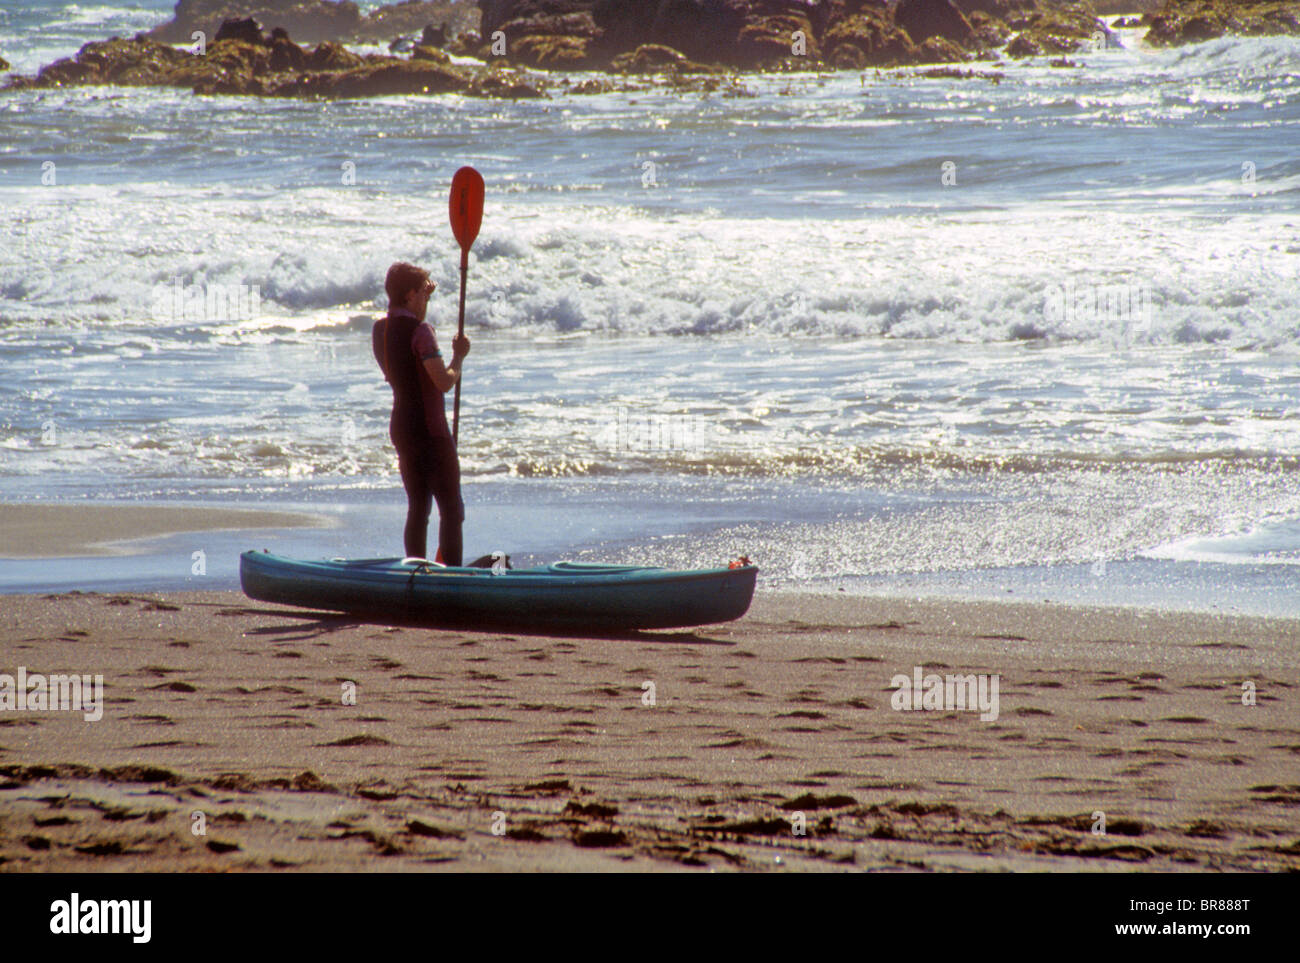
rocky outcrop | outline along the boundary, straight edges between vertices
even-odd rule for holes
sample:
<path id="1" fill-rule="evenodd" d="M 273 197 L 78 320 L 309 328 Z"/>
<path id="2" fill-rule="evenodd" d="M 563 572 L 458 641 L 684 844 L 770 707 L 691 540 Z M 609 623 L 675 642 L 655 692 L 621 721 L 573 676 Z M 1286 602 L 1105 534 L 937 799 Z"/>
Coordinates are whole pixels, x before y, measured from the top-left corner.
<path id="1" fill-rule="evenodd" d="M 1253 36 L 1288 34 L 1300 34 L 1300 0 L 1234 0 L 1167 0 L 1158 11 L 1146 16 L 1150 28 L 1145 36 L 1148 43 L 1169 46 L 1204 41 L 1230 34 Z"/>
<path id="2" fill-rule="evenodd" d="M 949 0 L 900 0 L 894 11 L 894 20 L 906 32 L 914 44 L 922 44 L 931 37 L 941 37 L 962 46 L 972 39 L 974 32 L 970 23 L 959 9 Z"/>
<path id="3" fill-rule="evenodd" d="M 0 57 L 0 71 L 6 71 L 10 69 L 10 63 L 2 57 Z"/>
<path id="4" fill-rule="evenodd" d="M 690 61 L 744 69 L 796 69 L 824 65 L 853 68 L 958 61 L 989 55 L 1017 33 L 1023 36 L 1017 47 L 1028 53 L 1058 53 L 1083 49 L 1101 28 L 1090 0 L 832 0 L 479 0 L 483 38 L 479 50 L 487 57 L 493 37 L 498 43 L 495 53 L 517 64 L 556 68 L 602 68 L 645 45 L 672 48 Z"/>
<path id="5" fill-rule="evenodd" d="M 717 68 L 701 65 L 690 60 L 678 51 L 666 46 L 647 44 L 639 47 L 633 52 L 622 54 L 615 58 L 611 66 L 615 71 L 634 74 L 673 73 L 684 74 L 717 72 Z"/>
<path id="6" fill-rule="evenodd" d="M 172 20 L 148 32 L 148 38 L 167 43 L 192 43 L 192 33 L 200 30 L 211 40 L 225 21 L 250 18 L 267 28 L 279 27 L 306 42 L 355 40 L 388 41 L 399 35 L 419 33 L 426 25 L 444 25 L 452 35 L 477 26 L 478 12 L 472 0 L 415 0 L 383 6 L 363 15 L 359 7 L 350 0 L 178 0 Z"/>
<path id="7" fill-rule="evenodd" d="M 971 26 L 978 44 L 987 50 L 992 50 L 1005 44 L 1012 32 L 1003 20 L 985 12 L 976 10 L 969 13 L 966 17 Z"/>
<path id="8" fill-rule="evenodd" d="M 294 80 L 272 85 L 264 92 L 270 96 L 289 97 L 355 98 L 391 95 L 457 93 L 468 93 L 473 84 L 464 72 L 446 65 L 423 61 L 391 60 L 342 71 L 301 73 Z"/>
<path id="9" fill-rule="evenodd" d="M 912 55 L 914 45 L 904 30 L 895 24 L 888 8 L 883 5 L 865 5 L 852 14 L 832 24 L 823 37 L 822 48 L 826 53 L 829 63 L 834 67 L 858 69 L 873 65 L 908 62 Z"/>
<path id="10" fill-rule="evenodd" d="M 451 62 L 449 55 L 437 47 L 421 44 L 414 47 L 411 52 L 410 57 L 411 61 L 427 61 L 446 64 L 450 64 Z"/>
<path id="11" fill-rule="evenodd" d="M 426 24 L 422 31 L 418 44 L 424 46 L 440 48 L 446 45 L 450 39 L 447 25 L 443 24 L 436 26 L 432 24 Z"/>
<path id="12" fill-rule="evenodd" d="M 691 59 L 701 61 L 735 63 L 739 60 L 738 40 L 750 14 L 750 3 L 715 0 L 660 0 L 650 27 L 650 33 L 646 40 L 678 49 Z M 624 34 L 640 25 L 640 17 L 627 9 L 634 4 L 607 0 L 604 6 L 607 11 L 620 13 L 623 21 L 619 32 Z"/>
<path id="13" fill-rule="evenodd" d="M 444 48 L 448 53 L 460 56 L 477 56 L 481 58 L 486 55 L 481 38 L 477 31 L 466 31 L 453 38 Z"/>
<path id="14" fill-rule="evenodd" d="M 625 74 L 661 74 L 678 84 L 680 75 L 721 73 L 736 69 L 861 68 L 949 63 L 996 57 L 1062 56 L 1091 48 L 1099 34 L 1117 42 L 1097 16 L 1099 0 L 507 0 L 411 0 L 364 14 L 349 0 L 179 0 L 175 19 L 102 63 L 103 50 L 89 44 L 77 57 L 51 65 L 28 83 L 184 83 L 205 91 L 350 96 L 355 90 L 435 92 L 449 88 L 526 95 L 530 81 L 457 67 L 447 54 L 476 56 L 494 67 L 613 71 Z M 1180 43 L 1230 33 L 1297 33 L 1300 0 L 1164 0 L 1162 9 L 1145 17 L 1154 43 Z M 388 48 L 410 52 L 409 58 L 359 56 L 337 43 L 339 36 L 362 36 L 377 24 L 384 40 L 411 24 L 408 35 Z M 191 28 L 201 24 L 210 37 L 206 56 L 142 45 L 148 40 L 189 43 Z M 300 47 L 288 38 L 297 19 L 311 20 L 315 49 Z M 265 26 L 279 27 L 266 39 L 253 10 L 270 10 Z M 461 29 L 473 12 L 483 31 Z M 213 25 L 211 17 L 228 10 L 237 14 Z"/>
<path id="15" fill-rule="evenodd" d="M 794 8 L 775 14 L 756 17 L 743 25 L 737 34 L 737 54 L 742 63 L 773 64 L 788 60 L 794 63 L 821 60 L 817 31 L 810 17 L 804 11 Z"/>
<path id="16" fill-rule="evenodd" d="M 265 37 L 255 22 L 240 20 L 221 25 L 202 54 L 139 36 L 129 40 L 118 38 L 84 45 L 75 57 L 62 59 L 42 69 L 37 76 L 16 78 L 7 89 L 43 88 L 97 84 L 190 87 L 195 93 L 336 98 L 456 92 L 471 95 L 517 98 L 544 96 L 539 88 L 502 71 L 456 67 L 443 52 L 430 48 L 416 48 L 423 53 L 408 60 L 378 55 L 361 56 L 334 42 L 322 42 L 311 50 L 294 43 L 282 28 Z"/>
<path id="17" fill-rule="evenodd" d="M 590 39 L 578 36 L 563 35 L 555 36 L 540 34 L 531 34 L 519 38 L 510 49 L 509 61 L 521 65 L 548 69 L 571 70 L 587 69 L 595 65 L 591 54 Z"/>
<path id="18" fill-rule="evenodd" d="M 257 21 L 251 18 L 233 19 L 222 22 L 214 38 L 215 41 L 231 40 L 245 43 L 260 44 L 262 40 L 262 31 Z M 274 28 L 281 31 L 287 36 L 287 31 L 282 27 Z"/>
<path id="19" fill-rule="evenodd" d="M 1094 0 L 1094 4 L 1099 15 L 1109 16 L 1119 14 L 1143 14 L 1153 12 L 1160 6 L 1162 0 Z"/>
<path id="20" fill-rule="evenodd" d="M 1047 54 L 1062 54 L 1090 48 L 1097 34 L 1105 35 L 1106 29 L 1099 19 L 1090 0 L 1058 0 L 1052 4 L 1040 3 L 1022 6 L 1005 14 L 1004 21 L 1009 28 L 1019 33 L 1007 48 L 1007 55 L 1014 57 L 1023 57 Z"/>

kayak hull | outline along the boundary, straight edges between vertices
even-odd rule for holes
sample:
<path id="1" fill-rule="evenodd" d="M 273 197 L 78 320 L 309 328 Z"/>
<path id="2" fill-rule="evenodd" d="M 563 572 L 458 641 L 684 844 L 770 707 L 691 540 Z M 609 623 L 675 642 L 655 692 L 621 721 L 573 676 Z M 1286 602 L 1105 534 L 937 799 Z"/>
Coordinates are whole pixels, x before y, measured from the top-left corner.
<path id="1" fill-rule="evenodd" d="M 241 588 L 252 599 L 280 604 L 381 617 L 389 620 L 434 626 L 597 630 L 681 628 L 736 620 L 748 610 L 755 589 L 757 569 L 753 564 L 737 568 L 678 571 L 636 566 L 611 566 L 564 562 L 542 567 L 494 572 L 488 569 L 438 566 L 395 559 L 377 559 L 305 561 L 251 550 L 240 555 Z"/>

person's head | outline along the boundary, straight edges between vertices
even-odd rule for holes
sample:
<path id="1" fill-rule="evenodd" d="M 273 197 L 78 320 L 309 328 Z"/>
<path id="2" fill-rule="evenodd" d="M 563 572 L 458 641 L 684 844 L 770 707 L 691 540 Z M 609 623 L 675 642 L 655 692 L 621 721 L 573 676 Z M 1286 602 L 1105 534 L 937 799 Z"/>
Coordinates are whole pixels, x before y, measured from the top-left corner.
<path id="1" fill-rule="evenodd" d="M 385 287 L 389 302 L 389 309 L 404 308 L 423 320 L 426 313 L 428 298 L 437 285 L 430 280 L 428 271 L 405 262 L 397 262 L 390 267 L 386 276 Z"/>

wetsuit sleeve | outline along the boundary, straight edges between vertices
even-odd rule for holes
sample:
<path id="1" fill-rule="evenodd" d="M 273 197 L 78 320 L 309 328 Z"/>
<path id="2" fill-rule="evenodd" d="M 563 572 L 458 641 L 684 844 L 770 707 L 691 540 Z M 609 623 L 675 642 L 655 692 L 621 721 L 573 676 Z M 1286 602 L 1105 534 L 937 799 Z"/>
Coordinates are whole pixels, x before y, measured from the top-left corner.
<path id="1" fill-rule="evenodd" d="M 385 351 L 386 319 L 379 319 L 372 328 L 372 349 L 378 364 L 387 381 L 388 377 L 384 359 Z"/>
<path id="2" fill-rule="evenodd" d="M 432 326 L 427 323 L 421 323 L 416 329 L 412 338 L 412 348 L 416 356 L 422 361 L 434 357 L 441 357 L 441 353 L 437 346 L 436 339 Z"/>

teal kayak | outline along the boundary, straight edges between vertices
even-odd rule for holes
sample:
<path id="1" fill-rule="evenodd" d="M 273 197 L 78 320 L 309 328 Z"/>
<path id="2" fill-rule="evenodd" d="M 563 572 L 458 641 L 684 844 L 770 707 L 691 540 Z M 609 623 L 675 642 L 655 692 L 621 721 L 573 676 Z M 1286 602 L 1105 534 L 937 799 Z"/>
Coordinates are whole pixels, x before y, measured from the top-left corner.
<path id="1" fill-rule="evenodd" d="M 483 568 L 445 567 L 418 560 L 389 558 L 309 561 L 250 551 L 240 555 L 240 578 L 244 593 L 255 600 L 316 609 L 371 615 L 432 626 L 606 630 L 676 628 L 736 620 L 748 610 L 755 589 L 757 568 L 745 559 L 729 568 L 677 571 L 651 567 L 562 562 L 534 568 L 495 571 Z"/>

